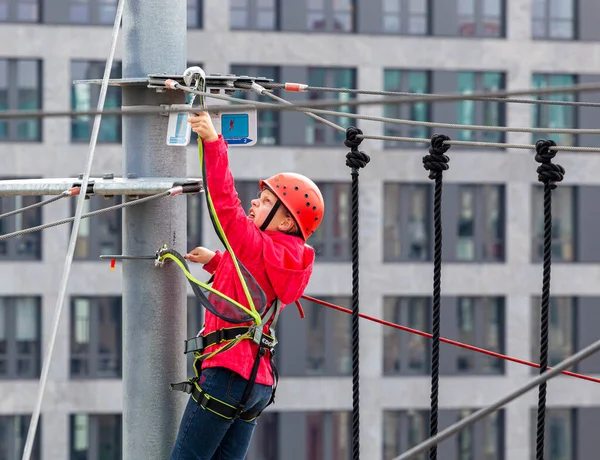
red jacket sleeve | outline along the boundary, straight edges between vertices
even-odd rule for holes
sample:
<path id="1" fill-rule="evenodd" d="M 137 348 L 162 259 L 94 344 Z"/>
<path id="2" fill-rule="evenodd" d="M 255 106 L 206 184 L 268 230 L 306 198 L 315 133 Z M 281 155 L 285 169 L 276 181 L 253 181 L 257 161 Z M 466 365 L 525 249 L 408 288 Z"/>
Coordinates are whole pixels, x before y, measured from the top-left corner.
<path id="1" fill-rule="evenodd" d="M 218 249 L 213 257 L 207 264 L 203 265 L 203 269 L 207 271 L 209 273 L 213 275 L 215 271 L 222 258 L 222 254 Z"/>
<path id="2" fill-rule="evenodd" d="M 251 262 L 261 256 L 262 238 L 261 232 L 252 221 L 248 219 L 239 199 L 234 186 L 234 180 L 229 166 L 227 145 L 220 134 L 218 140 L 204 143 L 204 157 L 206 173 L 204 179 L 204 184 L 208 189 L 217 215 L 222 228 L 233 251 L 242 262 Z"/>

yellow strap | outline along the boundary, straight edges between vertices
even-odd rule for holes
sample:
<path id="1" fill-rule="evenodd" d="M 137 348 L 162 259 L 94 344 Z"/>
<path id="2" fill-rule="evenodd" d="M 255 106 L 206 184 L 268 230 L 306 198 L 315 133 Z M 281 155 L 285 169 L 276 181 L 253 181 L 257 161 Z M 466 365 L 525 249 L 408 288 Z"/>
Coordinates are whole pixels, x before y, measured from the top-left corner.
<path id="1" fill-rule="evenodd" d="M 255 307 L 252 298 L 240 269 L 237 259 L 229 243 L 219 220 L 206 183 L 204 185 L 209 211 L 213 217 L 217 233 L 227 250 L 230 254 L 234 264 L 237 273 L 241 283 L 247 300 L 251 310 L 250 314 L 251 314 L 258 328 L 261 324 L 262 320 Z M 201 139 L 199 139 L 198 146 L 200 165 L 204 165 L 204 161 L 203 144 Z"/>
<path id="2" fill-rule="evenodd" d="M 171 254 L 167 253 L 161 256 L 161 260 L 170 259 L 174 261 L 181 269 L 189 280 L 218 296 L 231 303 L 253 317 L 255 321 L 257 316 L 260 320 L 260 316 L 256 311 L 252 311 L 238 302 L 217 290 L 202 282 L 193 277 L 189 271 L 185 267 L 178 258 Z"/>

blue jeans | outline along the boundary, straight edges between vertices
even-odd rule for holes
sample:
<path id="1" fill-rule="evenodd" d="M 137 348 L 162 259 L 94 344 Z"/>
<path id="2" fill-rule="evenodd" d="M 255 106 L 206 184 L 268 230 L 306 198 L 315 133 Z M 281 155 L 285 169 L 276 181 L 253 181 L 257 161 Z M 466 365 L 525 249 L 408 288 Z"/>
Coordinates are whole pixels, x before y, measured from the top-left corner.
<path id="1" fill-rule="evenodd" d="M 243 460 L 249 447 L 254 429 L 257 423 L 257 419 L 249 422 L 238 419 L 234 421 L 226 419 L 208 410 L 203 409 L 194 399 L 190 397 L 182 419 L 177 437 L 170 459 L 175 460 Z M 198 383 L 202 389 L 211 396 L 235 406 L 239 405 L 246 386 L 247 381 L 237 373 L 225 368 L 209 368 L 203 370 Z M 249 411 L 261 411 L 267 406 L 271 396 L 272 387 L 255 383 L 245 409 Z"/>

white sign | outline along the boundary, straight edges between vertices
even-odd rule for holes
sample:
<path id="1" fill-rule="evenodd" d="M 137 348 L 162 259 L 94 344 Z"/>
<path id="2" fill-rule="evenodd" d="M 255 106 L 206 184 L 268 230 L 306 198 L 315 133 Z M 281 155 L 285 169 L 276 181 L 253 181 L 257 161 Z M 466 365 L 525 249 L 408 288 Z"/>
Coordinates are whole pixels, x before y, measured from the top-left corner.
<path id="1" fill-rule="evenodd" d="M 188 122 L 189 113 L 185 112 L 169 112 L 169 119 L 167 131 L 167 145 L 172 146 L 186 146 L 190 143 L 191 130 L 191 126 Z M 189 109 L 191 105 L 185 104 L 175 104 L 170 106 L 170 109 L 175 110 L 180 108 L 185 109 Z"/>

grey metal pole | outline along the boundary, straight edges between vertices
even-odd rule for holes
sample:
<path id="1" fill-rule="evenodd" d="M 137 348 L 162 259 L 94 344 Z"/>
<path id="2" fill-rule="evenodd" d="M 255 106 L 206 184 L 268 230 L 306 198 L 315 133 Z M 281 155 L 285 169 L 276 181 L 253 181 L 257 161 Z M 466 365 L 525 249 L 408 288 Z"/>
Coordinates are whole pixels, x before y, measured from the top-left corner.
<path id="1" fill-rule="evenodd" d="M 123 268 L 123 460 L 163 460 L 169 457 L 187 398 L 169 391 L 169 384 L 185 378 L 186 366 L 182 351 L 186 322 L 186 290 L 185 279 L 172 263 L 158 269 L 148 260 L 124 260 Z M 145 77 L 152 73 L 182 74 L 186 67 L 187 2 L 180 0 L 127 0 L 123 18 L 123 78 Z M 123 117 L 124 139 L 123 177 L 133 173 L 139 177 L 183 177 L 186 172 L 186 148 L 167 147 L 166 140 L 168 118 L 160 115 Z M 186 200 L 158 200 L 125 210 L 123 222 L 123 254 L 152 254 L 164 244 L 179 251 L 186 251 Z M 185 97 L 181 92 L 169 91 L 160 93 L 143 85 L 123 85 L 123 107 L 144 106 L 157 107 L 161 104 L 185 103 Z"/>

